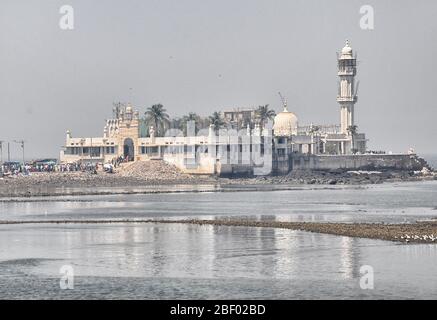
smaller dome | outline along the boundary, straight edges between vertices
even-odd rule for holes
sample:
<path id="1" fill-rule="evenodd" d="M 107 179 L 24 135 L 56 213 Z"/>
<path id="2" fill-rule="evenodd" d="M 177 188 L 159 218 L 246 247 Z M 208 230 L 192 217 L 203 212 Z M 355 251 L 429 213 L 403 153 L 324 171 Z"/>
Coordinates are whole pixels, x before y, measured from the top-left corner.
<path id="1" fill-rule="evenodd" d="M 274 119 L 273 131 L 276 136 L 289 136 L 297 133 L 298 124 L 298 120 L 297 116 L 293 113 L 288 111 L 287 107 L 285 104 L 284 109 L 284 110 L 276 115 Z"/>

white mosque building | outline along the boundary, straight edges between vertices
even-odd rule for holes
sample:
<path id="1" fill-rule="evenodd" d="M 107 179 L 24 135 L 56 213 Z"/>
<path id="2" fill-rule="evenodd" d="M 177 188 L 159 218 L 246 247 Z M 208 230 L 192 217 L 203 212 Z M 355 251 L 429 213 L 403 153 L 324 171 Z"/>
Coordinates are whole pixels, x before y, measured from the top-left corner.
<path id="1" fill-rule="evenodd" d="M 356 56 L 348 42 L 338 55 L 338 69 L 339 85 L 337 97 L 340 113 L 340 123 L 336 125 L 314 125 L 300 126 L 296 115 L 288 109 L 287 102 L 283 100 L 283 110 L 275 116 L 272 131 L 255 124 L 252 128 L 248 125 L 245 135 L 236 137 L 231 133 L 224 137 L 217 137 L 211 125 L 202 135 L 184 137 L 180 135 L 156 137 L 153 127 L 150 128 L 148 137 L 141 136 L 139 112 L 129 104 L 118 113 L 115 119 L 107 120 L 102 137 L 92 138 L 74 138 L 68 130 L 65 145 L 60 155 L 61 163 L 86 162 L 108 163 L 117 158 L 122 157 L 132 161 L 145 161 L 153 159 L 161 159 L 174 164 L 186 172 L 205 174 L 229 174 L 255 171 L 257 166 L 253 158 L 253 154 L 261 152 L 265 162 L 270 162 L 273 173 L 283 174 L 295 169 L 324 169 L 374 167 L 385 165 L 393 167 L 408 165 L 409 160 L 400 155 L 393 157 L 386 155 L 366 155 L 366 138 L 364 133 L 358 133 L 355 116 L 355 106 L 358 100 L 355 79 L 357 72 Z M 247 112 L 241 116 L 250 117 L 252 112 Z M 254 141 L 264 145 L 254 146 Z M 234 117 L 231 112 L 226 117 Z M 230 156 L 232 149 L 236 155 Z M 224 150 L 225 158 L 220 150 Z"/>

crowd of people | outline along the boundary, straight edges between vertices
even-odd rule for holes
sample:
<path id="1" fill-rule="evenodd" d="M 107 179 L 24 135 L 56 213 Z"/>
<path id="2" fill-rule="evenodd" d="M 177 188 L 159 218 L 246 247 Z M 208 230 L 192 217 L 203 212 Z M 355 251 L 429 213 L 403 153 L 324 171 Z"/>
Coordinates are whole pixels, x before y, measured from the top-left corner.
<path id="1" fill-rule="evenodd" d="M 111 160 L 111 164 L 115 167 L 119 166 L 122 163 L 128 162 L 129 160 L 128 156 L 124 157 L 125 156 L 120 156 L 116 158 L 114 158 Z"/>
<path id="2" fill-rule="evenodd" d="M 0 164 L 0 177 L 17 175 L 21 174 L 26 175 L 36 172 L 84 172 L 97 174 L 97 170 L 101 169 L 106 172 L 113 173 L 115 168 L 119 166 L 120 164 L 128 161 L 128 157 L 119 156 L 111 160 L 111 162 L 106 164 L 89 162 L 80 162 L 64 164 L 59 164 L 55 161 L 43 162 L 34 162 L 25 164 L 18 162 L 5 162 Z"/>
<path id="3" fill-rule="evenodd" d="M 85 172 L 96 173 L 102 165 L 95 163 L 86 163 L 82 162 L 67 164 L 45 163 L 47 164 L 41 163 L 32 164 L 28 163 L 26 164 L 15 162 L 8 163 L 3 163 L 0 167 L 0 177 L 5 176 L 10 176 L 22 174 L 27 175 L 31 173 L 40 172 Z M 107 170 L 104 168 L 105 171 L 112 171 L 111 169 Z"/>
<path id="4" fill-rule="evenodd" d="M 0 177 L 6 175 L 18 175 L 16 174 L 22 173 L 26 171 L 26 167 L 25 165 L 24 167 L 22 163 L 14 162 L 9 162 L 5 163 L 2 163 L 0 166 Z"/>

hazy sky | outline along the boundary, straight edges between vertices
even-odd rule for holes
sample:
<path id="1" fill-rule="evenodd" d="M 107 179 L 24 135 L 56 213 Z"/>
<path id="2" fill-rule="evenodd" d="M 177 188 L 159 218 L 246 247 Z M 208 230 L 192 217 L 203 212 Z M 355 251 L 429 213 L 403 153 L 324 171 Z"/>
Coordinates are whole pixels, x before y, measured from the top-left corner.
<path id="1" fill-rule="evenodd" d="M 358 55 L 359 102 L 356 106 L 356 120 L 359 130 L 367 134 L 370 149 L 405 152 L 410 146 L 422 153 L 437 153 L 436 63 L 437 0 L 324 1 L 256 0 L 189 0 L 185 1 L 155 0 L 120 0 L 116 1 L 62 0 L 0 0 L 0 140 L 25 139 L 28 157 L 58 156 L 65 139 L 65 131 L 69 128 L 74 136 L 101 136 L 105 119 L 111 117 L 113 101 L 130 101 L 142 111 L 154 103 L 163 103 L 170 114 L 175 116 L 190 112 L 206 115 L 223 108 L 256 106 L 269 103 L 276 111 L 282 110 L 277 92 L 281 91 L 289 100 L 289 109 L 297 114 L 300 124 L 338 124 L 340 115 L 337 102 L 336 51 L 341 50 L 347 38 Z M 59 8 L 66 3 L 75 9 L 75 30 L 66 31 L 59 28 Z M 375 9 L 375 30 L 361 30 L 359 8 L 368 3 Z M 20 149 L 14 143 L 13 156 L 19 156 Z"/>

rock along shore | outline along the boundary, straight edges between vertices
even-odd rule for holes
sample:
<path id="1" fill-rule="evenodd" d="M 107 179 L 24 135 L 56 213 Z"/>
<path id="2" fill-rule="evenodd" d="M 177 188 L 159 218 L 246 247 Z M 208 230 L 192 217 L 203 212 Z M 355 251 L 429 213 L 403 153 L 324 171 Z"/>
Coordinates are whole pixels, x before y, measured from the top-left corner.
<path id="1" fill-rule="evenodd" d="M 17 176 L 0 178 L 0 197 L 21 197 L 44 196 L 75 195 L 96 195 L 126 193 L 147 193 L 143 191 L 121 190 L 125 188 L 131 188 L 152 187 L 146 192 L 153 192 L 154 186 L 172 186 L 179 185 L 194 186 L 198 185 L 221 186 L 238 186 L 275 185 L 289 186 L 304 185 L 352 185 L 375 184 L 386 182 L 427 180 L 437 180 L 437 174 L 433 172 L 394 171 L 390 170 L 378 172 L 350 171 L 337 170 L 333 171 L 293 171 L 283 176 L 262 176 L 247 178 L 224 178 L 213 176 L 190 175 L 180 172 L 176 167 L 161 161 L 149 161 L 126 164 L 117 169 L 115 173 L 111 174 L 99 171 L 96 175 L 88 172 L 51 172 L 33 173 L 28 176 L 19 175 Z"/>

